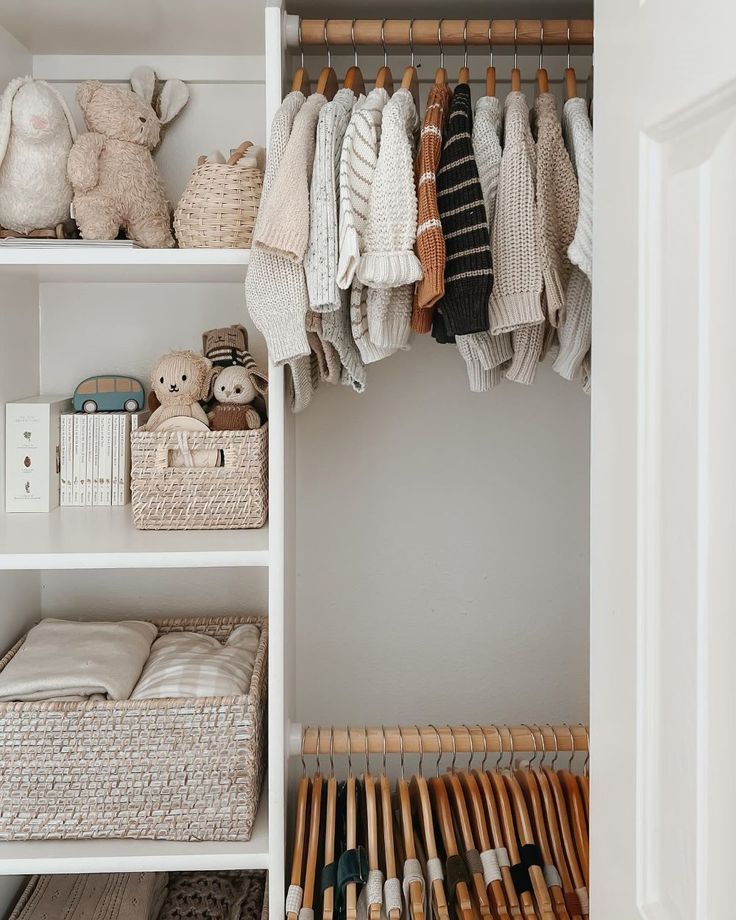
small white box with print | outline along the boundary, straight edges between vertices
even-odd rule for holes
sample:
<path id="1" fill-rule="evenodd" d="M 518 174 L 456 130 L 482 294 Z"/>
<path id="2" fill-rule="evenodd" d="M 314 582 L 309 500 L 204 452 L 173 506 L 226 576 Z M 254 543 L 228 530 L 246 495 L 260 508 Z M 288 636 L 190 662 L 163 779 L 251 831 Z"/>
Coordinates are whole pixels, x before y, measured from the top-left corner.
<path id="1" fill-rule="evenodd" d="M 5 510 L 9 512 L 47 512 L 59 506 L 60 472 L 59 456 L 60 414 L 71 409 L 71 399 L 59 396 L 38 396 L 6 404 L 6 429 Z"/>

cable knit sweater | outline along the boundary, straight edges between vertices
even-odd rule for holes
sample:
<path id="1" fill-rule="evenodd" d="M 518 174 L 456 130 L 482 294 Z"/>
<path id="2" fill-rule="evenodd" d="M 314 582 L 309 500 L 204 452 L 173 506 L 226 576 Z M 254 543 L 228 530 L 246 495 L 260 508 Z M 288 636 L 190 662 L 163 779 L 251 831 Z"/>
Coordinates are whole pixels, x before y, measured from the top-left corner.
<path id="1" fill-rule="evenodd" d="M 501 141 L 502 125 L 501 103 L 497 98 L 485 96 L 480 98 L 476 104 L 472 140 L 491 239 L 494 219 L 502 153 Z M 495 336 L 486 331 L 467 335 L 459 335 L 456 339 L 458 350 L 466 364 L 471 392 L 483 392 L 498 384 L 502 378 L 500 367 L 511 359 L 513 354 L 510 333 L 505 333 Z"/>
<path id="2" fill-rule="evenodd" d="M 310 191 L 309 224 L 309 236 L 304 263 L 311 310 L 322 313 L 332 312 L 340 307 L 340 291 L 337 284 L 338 258 L 338 173 L 342 144 L 356 97 L 351 89 L 340 89 L 332 100 L 321 109 L 317 126 L 315 152 Z"/>
<path id="3" fill-rule="evenodd" d="M 573 167 L 564 144 L 555 98 L 551 93 L 543 93 L 534 100 L 533 121 L 536 130 L 537 176 L 537 209 L 540 231 L 540 250 L 548 319 L 555 328 L 564 316 L 565 295 L 572 266 L 567 251 L 574 237 L 578 216 L 578 187 Z"/>
<path id="4" fill-rule="evenodd" d="M 379 348 L 370 339 L 368 328 L 367 303 L 367 290 L 357 279 L 355 272 L 365 245 L 364 236 L 371 190 L 378 157 L 383 111 L 388 100 L 388 93 L 383 88 L 374 88 L 362 102 L 356 103 L 346 131 L 340 158 L 339 175 L 339 234 L 340 244 L 337 283 L 342 288 L 350 288 L 350 323 L 352 336 L 364 364 L 376 362 L 392 354 L 394 350 Z"/>
<path id="5" fill-rule="evenodd" d="M 291 132 L 277 167 L 271 163 L 274 173 L 260 207 L 254 230 L 253 249 L 246 281 L 246 293 L 249 312 L 255 324 L 265 337 L 271 359 L 278 364 L 302 355 L 308 355 L 310 350 L 305 327 L 305 317 L 308 307 L 308 294 L 302 261 L 307 243 L 309 227 L 309 180 L 314 152 L 315 127 L 320 110 L 327 100 L 320 94 L 314 94 L 301 104 L 293 120 Z M 289 93 L 274 119 L 270 145 L 275 149 L 284 142 L 273 134 L 284 130 L 280 114 L 291 98 L 302 94 Z M 283 204 L 291 195 L 292 199 L 287 208 Z M 268 156 L 274 160 L 270 147 Z"/>
<path id="6" fill-rule="evenodd" d="M 276 363 L 282 363 L 295 355 L 309 355 L 309 346 L 303 320 L 308 304 L 308 299 L 303 267 L 271 251 L 253 246 L 245 284 L 247 308 L 254 323 L 265 337 L 271 359 Z M 288 94 L 275 115 L 272 124 L 260 208 L 253 234 L 258 233 L 265 219 L 266 207 L 286 152 L 294 123 L 305 102 L 302 92 L 295 91 Z M 290 309 L 284 307 L 288 302 Z"/>
<path id="7" fill-rule="evenodd" d="M 563 111 L 563 129 L 568 148 L 578 178 L 579 192 L 579 206 L 578 219 L 574 238 L 567 251 L 573 265 L 566 301 L 566 318 L 558 331 L 560 350 L 553 367 L 564 379 L 573 379 L 590 349 L 592 330 L 592 230 L 593 204 L 593 147 L 592 128 L 588 115 L 585 100 L 581 98 L 573 98 L 566 102 Z M 588 369 L 587 380 L 589 389 L 590 374 Z"/>
<path id="8" fill-rule="evenodd" d="M 531 324 L 543 323 L 544 317 L 541 305 L 542 278 L 535 196 L 536 156 L 529 124 L 529 111 L 523 92 L 510 92 L 505 99 L 504 143 L 493 229 L 494 286 L 491 303 L 492 333 L 497 334 Z"/>

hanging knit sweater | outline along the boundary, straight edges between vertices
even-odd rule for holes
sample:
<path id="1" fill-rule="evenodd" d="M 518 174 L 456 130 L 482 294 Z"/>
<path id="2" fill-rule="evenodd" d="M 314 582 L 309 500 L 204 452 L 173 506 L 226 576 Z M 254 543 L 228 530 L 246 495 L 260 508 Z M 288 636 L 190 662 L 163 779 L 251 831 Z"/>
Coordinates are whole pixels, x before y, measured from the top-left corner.
<path id="1" fill-rule="evenodd" d="M 505 99 L 504 142 L 493 228 L 493 258 L 495 274 L 491 306 L 492 333 L 497 334 L 531 324 L 543 323 L 544 317 L 541 305 L 542 278 L 535 196 L 536 153 L 529 125 L 529 111 L 523 92 L 510 92 Z"/>
<path id="2" fill-rule="evenodd" d="M 502 121 L 501 105 L 497 98 L 485 96 L 477 101 L 472 138 L 474 151 L 492 244 L 492 232 L 502 153 L 501 141 Z M 505 333 L 495 336 L 487 331 L 456 337 L 458 349 L 466 364 L 471 392 L 485 392 L 502 380 L 500 367 L 509 361 L 513 354 L 510 333 Z"/>
<path id="3" fill-rule="evenodd" d="M 553 367 L 565 379 L 573 379 L 590 349 L 592 329 L 592 227 L 593 205 L 593 146 L 592 129 L 584 98 L 572 98 L 566 102 L 563 111 L 563 127 L 568 149 L 578 178 L 579 194 L 579 207 L 577 224 L 574 237 L 568 251 L 573 267 L 567 293 L 565 319 L 558 331 L 560 350 Z"/>
<path id="4" fill-rule="evenodd" d="M 537 95 L 533 110 L 533 120 L 536 131 L 537 177 L 537 211 L 539 223 L 541 259 L 548 318 L 555 328 L 564 317 L 565 294 L 572 266 L 567 251 L 573 240 L 578 219 L 578 188 L 574 170 L 564 143 L 555 98 L 551 93 Z"/>
<path id="5" fill-rule="evenodd" d="M 309 238 L 304 262 L 310 306 L 315 312 L 326 313 L 340 308 L 340 290 L 337 284 L 338 258 L 338 173 L 343 140 L 356 98 L 351 89 L 340 89 L 332 100 L 321 109 L 317 126 L 315 152 L 310 191 L 309 220 Z"/>
<path id="6" fill-rule="evenodd" d="M 426 335 L 431 329 L 434 304 L 444 295 L 444 279 L 446 252 L 437 202 L 436 172 L 439 165 L 443 138 L 452 95 L 449 86 L 444 84 L 433 84 L 428 95 L 415 169 L 418 201 L 418 218 L 416 251 L 422 267 L 423 276 L 416 286 L 411 323 L 412 331 Z"/>
<path id="7" fill-rule="evenodd" d="M 415 135 L 418 129 L 418 117 L 411 93 L 405 89 L 399 89 L 387 102 L 383 114 L 381 139 L 370 199 L 364 237 L 365 251 L 356 270 L 359 281 L 368 287 L 367 302 L 368 331 L 372 343 L 382 349 L 408 348 L 413 291 L 413 284 L 422 277 L 422 266 L 414 252 L 417 222 L 417 202 L 414 181 L 413 156 Z"/>
<path id="8" fill-rule="evenodd" d="M 296 106 L 294 98 L 303 94 L 296 92 L 289 94 L 274 118 L 266 173 L 273 172 L 263 194 L 254 232 L 251 260 L 246 280 L 246 294 L 249 313 L 266 340 L 271 360 L 278 364 L 310 352 L 305 326 L 305 317 L 308 307 L 308 294 L 302 260 L 306 249 L 309 227 L 309 179 L 312 167 L 315 128 L 320 109 L 327 102 L 323 95 L 315 94 L 299 103 L 291 124 L 282 113 Z M 288 139 L 279 160 L 276 153 L 284 143 L 282 135 L 285 131 Z M 287 208 L 282 205 L 291 193 L 293 199 Z"/>
<path id="9" fill-rule="evenodd" d="M 350 324 L 352 336 L 364 364 L 376 362 L 392 354 L 394 350 L 379 348 L 370 339 L 368 328 L 367 303 L 367 289 L 358 281 L 355 272 L 365 247 L 364 236 L 371 190 L 378 157 L 383 111 L 389 97 L 384 88 L 374 88 L 362 102 L 356 103 L 346 131 L 340 158 L 339 173 L 339 256 L 337 282 L 340 288 L 350 289 Z"/>
<path id="10" fill-rule="evenodd" d="M 437 178 L 437 197 L 446 249 L 445 292 L 438 304 L 435 339 L 442 340 L 442 324 L 448 337 L 479 332 L 489 329 L 488 305 L 493 283 L 493 277 L 489 233 L 485 208 L 472 142 L 472 112 L 470 88 L 467 84 L 459 84 L 454 91 Z"/>

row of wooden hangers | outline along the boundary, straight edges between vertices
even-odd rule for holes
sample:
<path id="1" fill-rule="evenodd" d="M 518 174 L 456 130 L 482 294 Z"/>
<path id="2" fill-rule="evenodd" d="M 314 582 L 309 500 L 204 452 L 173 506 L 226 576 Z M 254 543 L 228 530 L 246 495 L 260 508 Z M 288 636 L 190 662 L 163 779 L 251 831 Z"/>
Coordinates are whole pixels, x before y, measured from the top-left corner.
<path id="1" fill-rule="evenodd" d="M 323 26 L 324 41 L 327 49 L 327 65 L 321 70 L 315 91 L 331 100 L 339 89 L 339 81 L 331 62 L 331 51 L 327 36 L 327 24 L 329 20 L 325 19 Z M 355 18 L 351 25 L 351 33 L 354 62 L 347 70 L 342 87 L 352 90 L 356 96 L 365 93 L 365 81 L 358 63 L 358 55 L 354 32 Z M 419 107 L 419 85 L 414 53 L 413 36 L 413 19 L 409 26 L 409 42 L 411 62 L 404 70 L 400 87 L 410 91 L 418 111 Z M 385 18 L 381 24 L 381 42 L 384 60 L 376 75 L 375 87 L 384 88 L 391 96 L 394 88 L 393 76 L 389 66 L 384 36 Z M 300 91 L 307 97 L 311 91 L 310 77 L 304 64 L 304 50 L 299 19 L 299 45 L 302 62 L 295 72 L 292 82 L 292 91 Z M 490 63 L 486 70 L 486 95 L 494 97 L 496 89 L 496 69 L 493 63 L 493 39 L 492 34 L 493 20 L 489 20 L 488 32 Z M 577 94 L 577 78 L 570 59 L 570 30 L 568 22 L 567 65 L 564 75 L 566 98 L 574 98 Z M 539 65 L 537 72 L 537 89 L 540 94 L 549 92 L 549 80 L 547 72 L 543 65 L 544 41 L 544 25 L 540 22 L 540 42 Z M 444 66 L 444 50 L 442 42 L 442 18 L 438 22 L 437 37 L 440 54 L 440 66 L 435 73 L 435 84 L 447 84 L 447 72 Z M 518 67 L 517 25 L 515 20 L 514 31 L 514 59 L 511 74 L 511 91 L 521 91 L 521 73 Z M 471 80 L 468 64 L 467 23 L 465 19 L 464 34 L 464 59 L 458 75 L 458 84 L 467 84 Z"/>
<path id="2" fill-rule="evenodd" d="M 409 780 L 405 777 L 402 729 L 400 774 L 393 789 L 387 775 L 385 738 L 382 770 L 378 777 L 371 772 L 366 731 L 365 752 L 366 768 L 361 777 L 362 790 L 352 768 L 352 752 L 348 752 L 348 775 L 345 785 L 346 805 L 344 846 L 349 850 L 365 847 L 368 870 L 381 869 L 387 879 L 398 878 L 405 859 L 419 859 L 422 864 L 444 855 L 444 861 L 476 849 L 480 853 L 505 847 L 509 862 L 488 885 L 476 859 L 451 893 L 444 879 L 434 878 L 427 893 L 436 920 L 583 920 L 588 914 L 588 842 L 589 796 L 588 757 L 581 775 L 573 774 L 574 740 L 567 769 L 554 770 L 559 753 L 555 729 L 553 752 L 545 747 L 544 734 L 538 726 L 528 727 L 534 744 L 534 756 L 526 763 L 514 763 L 513 735 L 509 730 L 510 763 L 502 769 L 504 741 L 497 727 L 499 756 L 493 769 L 485 770 L 488 751 L 485 733 L 482 729 L 484 752 L 479 768 L 471 769 L 475 750 L 470 742 L 470 758 L 465 770 L 457 771 L 455 735 L 452 729 L 453 758 L 448 770 L 441 776 L 439 767 L 442 754 L 439 731 L 431 725 L 438 738 L 435 777 L 424 777 L 422 730 L 415 726 L 419 739 L 419 766 Z M 319 910 L 318 868 L 337 861 L 338 783 L 330 744 L 330 774 L 322 776 L 318 756 L 315 776 L 308 778 L 302 745 L 303 772 L 297 792 L 291 883 L 303 889 L 303 907 Z M 338 912 L 339 893 L 331 886 L 322 891 L 322 920 L 357 920 L 358 883 L 348 883 Z M 419 881 L 408 885 L 408 910 L 411 920 L 427 920 Z M 532 851 L 538 855 L 527 868 L 530 885 L 519 884 L 519 869 Z M 380 907 L 374 906 L 367 920 L 380 920 Z M 555 867 L 557 875 L 551 878 L 540 865 Z M 298 911 L 287 909 L 287 920 L 298 920 Z M 387 920 L 399 920 L 398 911 L 391 911 Z M 554 754 L 549 766 L 543 765 L 548 753 Z M 359 806 L 359 792 L 364 798 L 364 806 Z"/>

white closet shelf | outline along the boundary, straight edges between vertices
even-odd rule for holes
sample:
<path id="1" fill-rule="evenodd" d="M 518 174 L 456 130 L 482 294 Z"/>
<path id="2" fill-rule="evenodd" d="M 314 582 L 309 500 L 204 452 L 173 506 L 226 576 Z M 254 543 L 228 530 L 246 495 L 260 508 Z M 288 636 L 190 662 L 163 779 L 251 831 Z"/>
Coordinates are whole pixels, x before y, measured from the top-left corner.
<path id="1" fill-rule="evenodd" d="M 251 840 L 247 842 L 184 842 L 149 840 L 104 840 L 100 839 L 0 842 L 0 874 L 4 875 L 114 872 L 138 872 L 243 869 L 269 869 L 268 812 L 265 788 Z"/>
<path id="2" fill-rule="evenodd" d="M 77 282 L 86 281 L 109 282 L 239 282 L 244 280 L 250 254 L 248 249 L 147 249 L 133 248 L 73 246 L 45 247 L 0 245 L 0 273 L 10 272 L 32 278 L 39 282 Z"/>
<path id="3" fill-rule="evenodd" d="M 133 525 L 131 505 L 112 508 L 59 508 L 49 513 L 0 513 L 0 570 L 15 570 L 198 567 L 226 567 L 269 566 L 269 541 L 268 526 L 256 530 L 216 531 L 140 531 Z"/>

